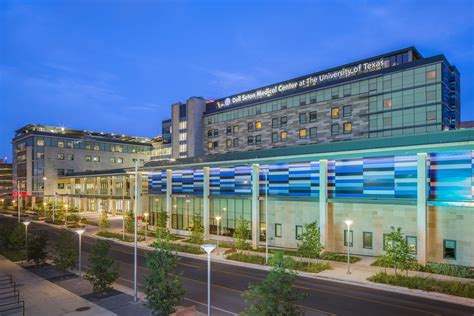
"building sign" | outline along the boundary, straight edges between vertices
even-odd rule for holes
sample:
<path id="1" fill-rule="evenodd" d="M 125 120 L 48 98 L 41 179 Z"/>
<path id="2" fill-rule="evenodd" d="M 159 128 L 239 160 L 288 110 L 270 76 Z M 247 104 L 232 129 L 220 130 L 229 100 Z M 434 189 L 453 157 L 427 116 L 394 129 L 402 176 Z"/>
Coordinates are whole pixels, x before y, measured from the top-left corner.
<path id="1" fill-rule="evenodd" d="M 388 67 L 383 58 L 374 61 L 366 62 L 351 66 L 342 68 L 334 71 L 313 75 L 299 79 L 274 85 L 229 97 L 216 101 L 216 105 L 218 109 L 224 108 L 230 106 L 271 97 L 275 95 L 297 90 L 318 85 L 328 81 L 336 80 L 350 77 L 365 73 L 379 70 Z"/>

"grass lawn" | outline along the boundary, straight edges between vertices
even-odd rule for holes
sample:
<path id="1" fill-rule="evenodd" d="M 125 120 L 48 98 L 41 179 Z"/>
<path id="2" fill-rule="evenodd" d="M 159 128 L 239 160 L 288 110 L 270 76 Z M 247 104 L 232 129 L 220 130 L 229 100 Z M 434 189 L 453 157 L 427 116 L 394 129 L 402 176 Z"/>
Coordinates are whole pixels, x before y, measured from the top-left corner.
<path id="1" fill-rule="evenodd" d="M 134 236 L 132 236 L 125 234 L 125 238 L 123 238 L 123 234 L 122 233 L 118 233 L 105 231 L 101 231 L 101 232 L 96 233 L 96 235 L 101 237 L 108 238 L 114 238 L 127 242 L 134 242 Z M 142 241 L 145 239 L 142 237 L 137 235 L 137 241 Z"/>
<path id="2" fill-rule="evenodd" d="M 474 282 L 469 282 L 469 283 L 453 281 L 438 280 L 430 278 L 404 276 L 400 275 L 396 276 L 380 272 L 368 278 L 368 280 L 372 282 L 393 285 L 414 289 L 418 289 L 431 292 L 435 292 L 458 296 L 470 298 L 474 298 Z"/>

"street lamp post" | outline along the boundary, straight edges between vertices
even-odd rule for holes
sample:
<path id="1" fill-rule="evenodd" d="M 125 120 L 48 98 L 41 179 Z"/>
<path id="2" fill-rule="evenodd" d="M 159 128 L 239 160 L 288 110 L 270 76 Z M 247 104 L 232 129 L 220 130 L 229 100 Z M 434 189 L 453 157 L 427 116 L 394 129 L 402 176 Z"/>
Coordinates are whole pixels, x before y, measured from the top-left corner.
<path id="1" fill-rule="evenodd" d="M 135 190 L 134 195 L 135 193 L 134 206 L 134 213 L 133 211 L 134 217 L 134 303 L 138 303 L 137 286 L 137 220 L 138 200 L 139 196 L 138 195 L 138 158 L 135 162 Z"/>
<path id="2" fill-rule="evenodd" d="M 269 168 L 265 169 L 265 229 L 265 263 L 268 264 L 268 169 Z"/>
<path id="3" fill-rule="evenodd" d="M 207 253 L 208 257 L 208 316 L 212 315 L 211 314 L 211 253 L 216 247 L 216 245 L 212 244 L 204 244 L 200 247 Z"/>
<path id="4" fill-rule="evenodd" d="M 21 212 L 20 207 L 20 182 L 21 181 L 17 180 L 17 203 L 18 219 L 18 223 L 20 223 Z"/>
<path id="5" fill-rule="evenodd" d="M 350 250 L 351 244 L 350 231 L 350 227 L 352 223 L 352 220 L 346 220 L 345 223 L 347 226 L 347 238 L 346 236 L 347 244 L 347 274 L 351 274 L 350 265 Z"/>
<path id="6" fill-rule="evenodd" d="M 79 282 L 81 282 L 82 274 L 82 258 L 81 253 L 82 253 L 81 249 L 82 235 L 85 231 L 85 229 L 78 229 L 80 230 L 76 230 L 76 232 L 79 236 L 79 259 L 78 263 L 79 273 Z"/>
<path id="7" fill-rule="evenodd" d="M 149 213 L 147 212 L 144 213 L 145 221 L 145 243 L 147 239 L 147 233 L 148 223 L 148 219 Z"/>
<path id="8" fill-rule="evenodd" d="M 28 261 L 28 225 L 31 223 L 28 221 L 24 221 L 23 223 L 25 226 L 25 250 L 27 259 Z"/>
<path id="9" fill-rule="evenodd" d="M 215 219 L 217 220 L 218 226 L 217 236 L 218 234 L 217 242 L 217 249 L 219 256 L 220 254 L 219 242 L 220 234 L 220 221 L 222 217 L 220 216 L 216 216 Z"/>

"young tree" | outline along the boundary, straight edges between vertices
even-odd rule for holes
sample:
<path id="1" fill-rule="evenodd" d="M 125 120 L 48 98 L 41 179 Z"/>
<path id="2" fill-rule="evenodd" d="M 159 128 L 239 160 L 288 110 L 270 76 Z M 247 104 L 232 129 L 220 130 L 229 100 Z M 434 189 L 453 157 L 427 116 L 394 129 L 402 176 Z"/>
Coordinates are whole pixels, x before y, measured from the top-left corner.
<path id="1" fill-rule="evenodd" d="M 111 227 L 111 223 L 109 219 L 108 220 L 108 215 L 106 211 L 102 211 L 100 214 L 99 223 L 99 228 L 102 230 L 106 230 L 106 229 Z"/>
<path id="2" fill-rule="evenodd" d="M 85 279 L 91 283 L 95 294 L 102 294 L 108 292 L 113 288 L 112 284 L 119 276 L 118 267 L 115 263 L 114 259 L 108 256 L 110 245 L 106 240 L 97 240 L 91 251 L 89 262 L 90 267 L 85 276 Z"/>
<path id="3" fill-rule="evenodd" d="M 59 237 L 55 246 L 55 260 L 56 268 L 65 272 L 70 268 L 76 267 L 78 254 L 77 245 L 76 241 L 74 237 L 74 234 L 68 231 L 63 231 Z"/>
<path id="4" fill-rule="evenodd" d="M 159 212 L 157 215 L 157 220 L 156 224 L 157 230 L 157 234 L 160 233 L 160 237 L 161 236 L 164 238 L 168 233 L 167 226 L 168 218 L 168 214 L 165 212 Z"/>
<path id="5" fill-rule="evenodd" d="M 292 286 L 297 274 L 292 270 L 288 270 L 288 263 L 280 252 L 276 252 L 269 261 L 271 266 L 270 272 L 264 280 L 256 284 L 250 285 L 248 290 L 244 292 L 243 296 L 248 306 L 243 315 L 257 315 L 261 316 L 274 315 L 303 315 L 303 311 L 300 307 L 296 305 L 297 301 L 304 298 L 306 294 L 295 290 Z"/>
<path id="6" fill-rule="evenodd" d="M 247 241 L 249 238 L 248 221 L 245 220 L 243 216 L 241 216 L 238 220 L 236 224 L 236 227 L 234 233 L 234 237 L 236 240 L 236 247 L 237 249 L 242 250 L 249 249 L 249 245 Z"/>
<path id="7" fill-rule="evenodd" d="M 386 235 L 385 242 L 385 252 L 382 258 L 385 263 L 395 269 L 395 275 L 397 275 L 397 269 L 400 269 L 402 271 L 408 271 L 413 266 L 414 262 L 414 258 L 410 254 L 410 250 L 405 237 L 401 230 L 400 226 L 396 229 L 392 226 L 392 231 Z"/>
<path id="8" fill-rule="evenodd" d="M 25 246 L 25 229 L 24 225 L 18 223 L 14 223 L 13 229 L 9 238 L 9 242 L 10 248 L 15 249 L 23 249 Z"/>
<path id="9" fill-rule="evenodd" d="M 201 217 L 202 216 L 194 216 L 193 219 L 192 234 L 190 240 L 191 238 L 192 243 L 198 244 L 202 244 L 204 239 L 204 228 L 202 224 Z"/>
<path id="10" fill-rule="evenodd" d="M 27 258 L 29 262 L 32 261 L 37 265 L 44 264 L 46 260 L 48 254 L 46 249 L 47 245 L 47 239 L 46 234 L 45 232 L 41 232 L 41 233 L 33 237 L 29 242 L 28 247 Z"/>
<path id="11" fill-rule="evenodd" d="M 180 302 L 184 296 L 185 290 L 181 282 L 181 277 L 177 275 L 172 275 L 178 263 L 179 257 L 172 252 L 172 246 L 169 240 L 169 234 L 164 238 L 158 238 L 153 244 L 154 251 L 146 254 L 146 261 L 147 265 L 150 269 L 151 273 L 145 277 L 145 293 L 148 301 L 147 305 L 151 310 L 153 314 L 166 316 L 174 312 L 176 307 Z"/>
<path id="12" fill-rule="evenodd" d="M 125 226 L 126 232 L 130 233 L 134 233 L 134 214 L 132 211 L 125 213 Z"/>
<path id="13" fill-rule="evenodd" d="M 320 241 L 320 235 L 318 226 L 316 221 L 305 225 L 305 230 L 302 236 L 302 243 L 298 245 L 298 249 L 301 255 L 310 258 L 310 259 L 315 258 L 319 258 L 321 252 L 324 248 Z M 310 263 L 308 260 L 308 266 Z"/>

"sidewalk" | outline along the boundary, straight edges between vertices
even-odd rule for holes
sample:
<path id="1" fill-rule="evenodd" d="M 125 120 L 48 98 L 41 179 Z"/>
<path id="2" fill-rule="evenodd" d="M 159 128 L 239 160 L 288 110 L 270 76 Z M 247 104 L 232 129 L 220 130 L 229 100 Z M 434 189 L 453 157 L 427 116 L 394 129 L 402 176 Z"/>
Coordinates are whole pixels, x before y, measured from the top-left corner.
<path id="1" fill-rule="evenodd" d="M 16 264 L 8 260 L 0 255 L 0 273 L 14 276 L 13 279 L 17 284 L 17 288 L 20 292 L 21 300 L 25 300 L 25 315 L 46 315 L 50 316 L 61 315 L 97 315 L 101 316 L 110 315 L 117 315 L 109 311 L 92 303 L 87 300 L 64 289 L 22 268 Z M 80 311 L 80 308 L 87 309 L 84 311 Z"/>

